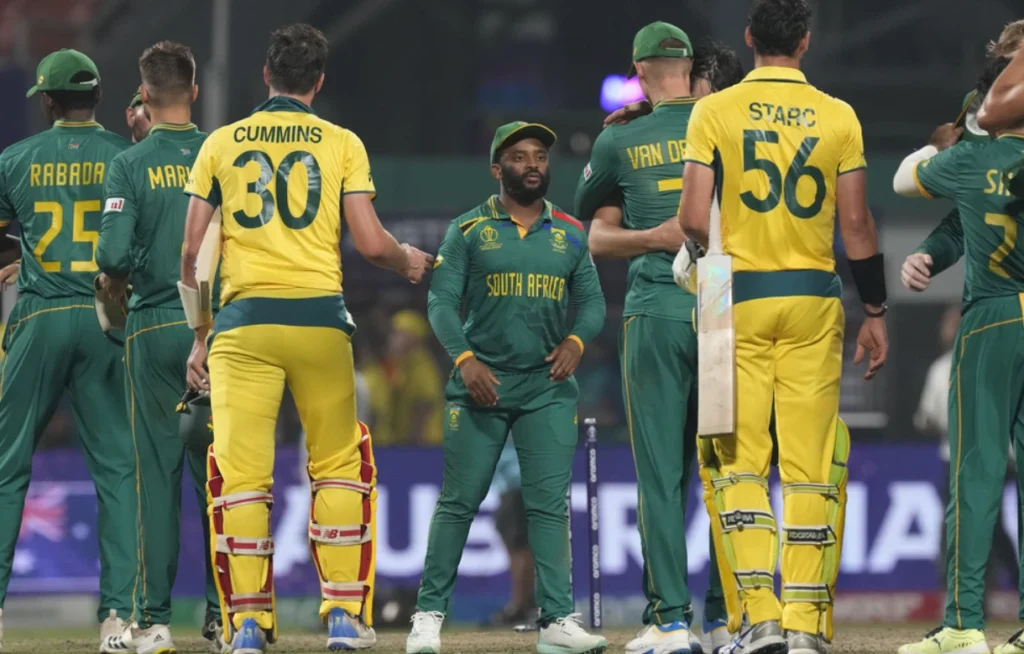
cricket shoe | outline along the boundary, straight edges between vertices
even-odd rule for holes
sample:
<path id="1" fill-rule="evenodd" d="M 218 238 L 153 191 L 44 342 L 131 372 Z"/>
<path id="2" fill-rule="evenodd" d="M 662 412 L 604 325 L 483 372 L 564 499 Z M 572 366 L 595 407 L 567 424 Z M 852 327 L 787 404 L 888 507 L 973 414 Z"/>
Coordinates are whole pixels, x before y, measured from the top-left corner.
<path id="1" fill-rule="evenodd" d="M 584 630 L 580 621 L 582 614 L 574 613 L 553 621 L 539 630 L 538 644 L 536 650 L 540 654 L 599 654 L 605 651 L 607 647 L 607 640 L 601 636 L 590 634 Z"/>
<path id="2" fill-rule="evenodd" d="M 176 649 L 171 636 L 169 628 L 165 625 L 153 625 L 146 629 L 140 629 L 136 628 L 132 630 L 132 642 L 136 649 L 136 654 L 176 654 Z"/>
<path id="3" fill-rule="evenodd" d="M 703 623 L 703 630 L 700 639 L 701 647 L 704 654 L 714 654 L 719 647 L 723 647 L 729 644 L 735 636 L 729 632 L 727 622 L 722 619 L 718 619 L 711 621 L 705 619 Z"/>
<path id="4" fill-rule="evenodd" d="M 208 651 L 212 654 L 230 654 L 232 648 L 224 641 L 224 634 L 223 625 L 218 615 L 212 611 L 207 611 L 201 633 L 203 638 L 208 641 Z"/>
<path id="5" fill-rule="evenodd" d="M 716 650 L 715 654 L 786 654 L 788 650 L 788 645 L 778 621 L 770 620 L 755 624 L 741 631 L 739 635 L 729 643 Z"/>
<path id="6" fill-rule="evenodd" d="M 1024 654 L 1024 629 L 1011 636 L 1007 642 L 994 648 L 994 654 Z M 0 614 L 0 637 L 2 637 L 2 614 Z"/>
<path id="7" fill-rule="evenodd" d="M 435 611 L 418 611 L 412 617 L 413 627 L 407 639 L 406 648 L 406 654 L 439 654 L 441 649 L 440 632 L 445 616 L 443 613 Z"/>
<path id="8" fill-rule="evenodd" d="M 253 618 L 245 618 L 242 623 L 241 627 L 235 634 L 231 644 L 232 654 L 265 654 L 267 646 L 267 639 L 264 631 Z"/>
<path id="9" fill-rule="evenodd" d="M 986 654 L 990 651 L 983 632 L 979 630 L 962 630 L 945 627 L 939 627 L 928 633 L 921 641 L 901 646 L 898 650 L 899 654 L 944 654 L 948 653 L 963 654 Z"/>
<path id="10" fill-rule="evenodd" d="M 827 654 L 827 646 L 824 640 L 820 635 L 791 630 L 786 633 L 788 648 L 788 654 Z"/>
<path id="11" fill-rule="evenodd" d="M 118 617 L 116 609 L 110 609 L 108 618 L 103 621 L 100 627 L 100 640 L 99 653 L 104 654 L 115 654 L 123 652 L 132 652 L 135 648 L 133 642 L 132 625 L 126 623 Z"/>
<path id="12" fill-rule="evenodd" d="M 366 625 L 361 618 L 353 617 L 341 608 L 332 608 L 328 615 L 328 634 L 327 651 L 359 650 L 372 648 L 376 643 L 375 631 Z"/>
<path id="13" fill-rule="evenodd" d="M 689 654 L 693 652 L 692 641 L 693 636 L 686 621 L 675 621 L 664 625 L 648 625 L 638 633 L 637 637 L 627 643 L 624 650 L 629 654 Z"/>

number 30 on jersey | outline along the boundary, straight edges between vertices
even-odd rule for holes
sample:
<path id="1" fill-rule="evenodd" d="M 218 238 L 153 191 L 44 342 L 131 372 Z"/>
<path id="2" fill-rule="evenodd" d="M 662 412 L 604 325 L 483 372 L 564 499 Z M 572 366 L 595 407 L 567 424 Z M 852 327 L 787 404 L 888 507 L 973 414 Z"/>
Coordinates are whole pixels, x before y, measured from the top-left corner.
<path id="1" fill-rule="evenodd" d="M 321 198 L 321 177 L 319 164 L 311 153 L 304 151 L 294 151 L 286 155 L 275 169 L 267 153 L 257 150 L 242 152 L 234 161 L 234 167 L 244 169 L 251 161 L 258 164 L 259 175 L 256 179 L 248 182 L 247 194 L 259 196 L 261 203 L 258 213 L 251 215 L 243 210 L 237 210 L 232 214 L 238 225 L 249 230 L 267 225 L 277 214 L 286 227 L 297 230 L 307 227 L 313 222 L 319 210 Z M 305 168 L 308 189 L 304 209 L 297 215 L 292 212 L 289 200 L 289 181 L 297 163 Z"/>

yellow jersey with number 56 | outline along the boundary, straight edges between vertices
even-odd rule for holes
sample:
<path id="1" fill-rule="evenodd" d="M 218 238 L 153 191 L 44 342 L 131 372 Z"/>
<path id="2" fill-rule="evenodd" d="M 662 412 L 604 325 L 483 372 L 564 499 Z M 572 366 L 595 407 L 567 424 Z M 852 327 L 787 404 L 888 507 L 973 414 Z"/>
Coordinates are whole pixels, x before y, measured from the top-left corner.
<path id="1" fill-rule="evenodd" d="M 721 211 L 721 237 L 724 252 L 733 256 L 734 271 L 817 270 L 835 272 L 833 241 L 835 229 L 836 177 L 866 167 L 861 126 L 851 106 L 809 85 L 800 70 L 777 67 L 761 67 L 748 74 L 742 83 L 701 99 L 694 108 L 687 131 L 686 160 L 714 168 Z"/>
<path id="2" fill-rule="evenodd" d="M 342 284 L 340 245 L 341 236 L 342 196 L 351 193 L 375 193 L 365 147 L 355 134 L 316 116 L 310 107 L 294 99 L 275 96 L 258 107 L 249 117 L 214 131 L 202 146 L 192 169 L 185 192 L 222 208 L 221 304 L 247 297 L 313 297 L 340 294 Z"/>

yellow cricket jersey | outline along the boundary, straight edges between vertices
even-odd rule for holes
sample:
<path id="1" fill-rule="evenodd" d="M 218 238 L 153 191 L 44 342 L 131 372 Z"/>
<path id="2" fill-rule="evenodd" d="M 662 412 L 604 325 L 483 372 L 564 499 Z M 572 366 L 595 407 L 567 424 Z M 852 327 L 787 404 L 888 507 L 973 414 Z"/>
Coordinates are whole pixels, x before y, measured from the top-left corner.
<path id="1" fill-rule="evenodd" d="M 835 270 L 833 245 L 837 176 L 866 167 L 861 127 L 853 108 L 808 84 L 804 75 L 796 69 L 764 66 L 749 73 L 742 83 L 701 99 L 694 108 L 687 131 L 686 159 L 715 169 L 721 212 L 722 249 L 732 256 L 735 271 Z"/>
<path id="2" fill-rule="evenodd" d="M 352 193 L 375 193 L 367 155 L 361 140 L 350 131 L 317 117 L 309 106 L 290 98 L 273 97 L 258 107 L 249 117 L 214 131 L 200 149 L 185 191 L 222 209 L 221 304 L 247 297 L 310 297 L 340 294 L 342 281 L 340 248 L 342 195 Z"/>

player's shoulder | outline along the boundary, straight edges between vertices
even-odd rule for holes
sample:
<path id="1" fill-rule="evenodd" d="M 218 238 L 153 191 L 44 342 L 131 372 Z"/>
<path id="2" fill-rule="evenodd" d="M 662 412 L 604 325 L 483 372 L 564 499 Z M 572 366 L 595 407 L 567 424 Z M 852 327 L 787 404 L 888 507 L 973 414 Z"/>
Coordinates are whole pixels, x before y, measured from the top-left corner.
<path id="1" fill-rule="evenodd" d="M 818 102 L 827 110 L 833 113 L 833 115 L 851 121 L 858 121 L 856 112 L 852 105 L 839 97 L 831 95 L 812 85 L 808 84 L 808 89 L 817 96 Z"/>
<path id="2" fill-rule="evenodd" d="M 133 147 L 132 142 L 116 133 L 104 129 L 96 132 L 96 136 L 101 142 L 118 151 L 123 151 Z"/>
<path id="3" fill-rule="evenodd" d="M 235 140 L 235 135 L 238 129 L 245 129 L 251 122 L 251 116 L 220 127 L 207 134 L 204 143 L 212 146 Z"/>
<path id="4" fill-rule="evenodd" d="M 494 218 L 494 213 L 490 204 L 491 200 L 489 199 L 458 216 L 449 223 L 449 229 L 453 229 L 457 230 L 462 234 L 464 238 L 469 238 L 479 225 Z"/>
<path id="5" fill-rule="evenodd" d="M 5 163 L 8 165 L 24 156 L 25 154 L 30 153 L 40 146 L 49 142 L 50 140 L 48 131 L 27 137 L 10 145 L 0 153 L 0 163 Z"/>
<path id="6" fill-rule="evenodd" d="M 586 230 L 584 226 L 581 222 L 571 215 L 552 203 L 550 206 L 550 212 L 552 219 L 552 225 L 564 229 L 569 233 L 570 232 L 585 239 L 586 237 Z"/>

